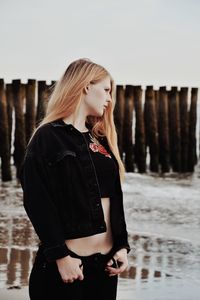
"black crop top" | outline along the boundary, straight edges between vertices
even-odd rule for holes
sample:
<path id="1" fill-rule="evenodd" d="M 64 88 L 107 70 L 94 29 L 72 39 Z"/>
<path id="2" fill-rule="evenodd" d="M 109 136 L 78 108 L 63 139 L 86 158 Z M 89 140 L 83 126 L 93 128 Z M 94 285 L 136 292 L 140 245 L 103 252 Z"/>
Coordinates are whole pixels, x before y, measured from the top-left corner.
<path id="1" fill-rule="evenodd" d="M 115 192 L 114 187 L 114 183 L 117 176 L 118 169 L 116 163 L 109 152 L 108 152 L 102 144 L 98 145 L 93 141 L 91 139 L 91 135 L 90 131 L 86 131 L 88 132 L 82 132 L 88 144 L 89 149 L 96 171 L 99 184 L 100 188 L 101 197 L 109 197 L 109 196 L 114 194 Z"/>

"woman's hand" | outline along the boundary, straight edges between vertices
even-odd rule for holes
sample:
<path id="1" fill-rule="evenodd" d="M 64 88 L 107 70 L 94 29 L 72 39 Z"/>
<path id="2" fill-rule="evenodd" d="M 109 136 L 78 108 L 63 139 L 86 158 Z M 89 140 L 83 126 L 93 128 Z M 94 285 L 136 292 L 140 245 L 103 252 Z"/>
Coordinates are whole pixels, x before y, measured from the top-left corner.
<path id="1" fill-rule="evenodd" d="M 114 254 L 113 257 L 117 264 L 117 266 L 115 267 L 111 267 L 112 263 L 113 265 L 113 261 L 112 259 L 108 261 L 107 266 L 105 270 L 109 272 L 109 276 L 113 276 L 117 275 L 121 273 L 128 267 L 128 263 L 127 252 L 126 248 L 122 248 L 124 249 L 121 249 Z"/>
<path id="2" fill-rule="evenodd" d="M 77 279 L 82 280 L 84 279 L 83 272 L 83 266 L 81 266 L 82 262 L 80 259 L 71 257 L 70 255 L 69 255 L 62 258 L 56 260 L 57 266 L 62 279 L 65 283 L 71 283 L 75 280 Z"/>

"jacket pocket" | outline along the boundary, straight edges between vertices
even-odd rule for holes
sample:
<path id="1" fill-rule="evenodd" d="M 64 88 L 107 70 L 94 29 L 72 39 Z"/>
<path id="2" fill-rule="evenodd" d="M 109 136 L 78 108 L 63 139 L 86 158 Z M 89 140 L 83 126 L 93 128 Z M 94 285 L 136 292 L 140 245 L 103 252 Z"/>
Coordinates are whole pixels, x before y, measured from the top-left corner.
<path id="1" fill-rule="evenodd" d="M 47 163 L 49 166 L 53 166 L 63 159 L 63 158 L 67 156 L 71 156 L 75 157 L 77 156 L 75 152 L 71 150 L 62 150 L 52 157 L 47 159 Z"/>

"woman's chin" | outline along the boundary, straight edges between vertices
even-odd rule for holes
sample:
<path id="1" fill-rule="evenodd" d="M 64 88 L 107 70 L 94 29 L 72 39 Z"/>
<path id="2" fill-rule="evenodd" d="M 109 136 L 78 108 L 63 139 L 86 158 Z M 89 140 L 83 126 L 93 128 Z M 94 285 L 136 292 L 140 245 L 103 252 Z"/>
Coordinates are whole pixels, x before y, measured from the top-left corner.
<path id="1" fill-rule="evenodd" d="M 103 107 L 103 109 L 98 111 L 94 111 L 90 113 L 90 116 L 98 117 L 102 117 L 104 114 L 105 109 Z"/>

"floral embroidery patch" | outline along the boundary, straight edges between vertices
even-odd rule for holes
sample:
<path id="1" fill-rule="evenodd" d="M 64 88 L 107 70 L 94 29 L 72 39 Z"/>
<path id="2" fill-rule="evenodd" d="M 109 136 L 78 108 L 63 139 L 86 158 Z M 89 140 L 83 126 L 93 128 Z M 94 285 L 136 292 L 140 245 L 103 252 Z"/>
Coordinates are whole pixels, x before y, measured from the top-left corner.
<path id="1" fill-rule="evenodd" d="M 100 144 L 98 145 L 95 143 L 89 143 L 89 148 L 94 152 L 99 152 L 107 157 L 112 158 L 111 156 L 107 151 L 104 146 Z"/>

